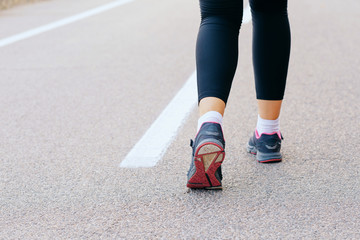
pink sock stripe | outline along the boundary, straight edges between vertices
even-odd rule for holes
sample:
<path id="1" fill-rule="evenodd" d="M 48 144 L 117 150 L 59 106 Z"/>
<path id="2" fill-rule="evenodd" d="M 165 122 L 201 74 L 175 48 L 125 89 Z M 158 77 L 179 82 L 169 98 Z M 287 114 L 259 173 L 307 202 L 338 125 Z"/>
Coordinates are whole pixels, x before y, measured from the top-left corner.
<path id="1" fill-rule="evenodd" d="M 257 139 L 259 139 L 263 134 L 268 135 L 270 135 L 277 134 L 280 139 L 283 138 L 281 136 L 281 132 L 280 131 L 269 133 L 262 133 L 260 136 L 257 130 L 256 128 L 255 130 L 255 134 Z"/>

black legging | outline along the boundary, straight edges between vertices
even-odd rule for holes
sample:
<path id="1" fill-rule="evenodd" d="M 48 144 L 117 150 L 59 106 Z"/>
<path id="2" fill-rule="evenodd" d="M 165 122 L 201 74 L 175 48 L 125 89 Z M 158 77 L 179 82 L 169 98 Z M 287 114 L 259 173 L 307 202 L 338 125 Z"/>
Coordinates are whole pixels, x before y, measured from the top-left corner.
<path id="1" fill-rule="evenodd" d="M 240 27 L 242 22 L 243 8 L 243 0 L 200 0 L 201 16 L 201 23 L 197 40 L 196 55 L 198 87 L 198 100 L 207 97 L 216 97 L 221 99 L 226 103 L 228 98 L 233 78 L 236 70 L 238 58 L 238 39 Z M 290 51 L 290 29 L 287 12 L 287 0 L 250 0 L 253 28 L 253 61 L 257 99 L 270 100 L 282 100 L 284 95 Z"/>

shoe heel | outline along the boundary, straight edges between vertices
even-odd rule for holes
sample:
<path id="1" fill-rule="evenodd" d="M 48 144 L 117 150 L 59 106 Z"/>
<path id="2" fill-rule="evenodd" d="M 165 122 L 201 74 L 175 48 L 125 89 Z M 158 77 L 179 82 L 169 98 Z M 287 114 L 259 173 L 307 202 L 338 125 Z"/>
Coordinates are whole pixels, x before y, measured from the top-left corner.
<path id="1" fill-rule="evenodd" d="M 201 146 L 198 152 L 197 157 L 197 158 L 201 157 L 204 165 L 204 169 L 206 173 L 209 169 L 212 163 L 222 162 L 223 160 L 223 155 L 220 153 L 223 153 L 223 149 L 219 146 L 212 144 L 206 144 L 202 146 Z"/>
<path id="2" fill-rule="evenodd" d="M 201 145 L 198 150 L 196 156 L 196 158 L 202 161 L 204 168 L 204 172 L 207 179 L 210 185 L 211 186 L 206 188 L 208 189 L 221 189 L 221 182 L 216 178 L 215 173 L 222 163 L 224 159 L 225 155 L 224 149 L 218 145 L 214 143 L 206 143 L 202 145 Z"/>
<path id="3" fill-rule="evenodd" d="M 282 161 L 282 156 L 280 152 L 272 153 L 264 153 L 257 151 L 256 157 L 257 161 L 263 163 L 278 162 Z"/>

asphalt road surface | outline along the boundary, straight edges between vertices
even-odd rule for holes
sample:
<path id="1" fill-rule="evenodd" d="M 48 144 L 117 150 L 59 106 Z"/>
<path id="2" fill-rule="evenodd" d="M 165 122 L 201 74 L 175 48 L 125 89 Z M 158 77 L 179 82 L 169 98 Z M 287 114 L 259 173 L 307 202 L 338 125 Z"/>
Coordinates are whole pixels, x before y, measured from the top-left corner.
<path id="1" fill-rule="evenodd" d="M 360 169 L 359 164 L 360 128 L 360 69 L 360 4 L 359 0 L 289 1 L 289 12 L 292 31 L 292 49 L 287 89 L 281 116 L 281 128 L 285 138 L 282 149 L 284 161 L 276 164 L 259 164 L 244 148 L 255 126 L 257 115 L 251 57 L 251 23 L 243 26 L 241 31 L 239 64 L 224 120 L 224 131 L 227 142 L 227 154 L 223 167 L 223 191 L 188 191 L 185 186 L 191 151 L 188 140 L 195 136 L 197 112 L 193 109 L 163 156 L 153 168 L 133 168 L 119 167 L 122 161 L 181 88 L 195 69 L 194 52 L 196 36 L 200 18 L 197 0 L 136 0 L 103 12 L 13 43 L 0 48 L 0 239 L 7 239 L 294 239 L 360 239 Z M 14 8 L 0 13 L 0 40 L 113 2 L 109 0 L 53 0 Z"/>

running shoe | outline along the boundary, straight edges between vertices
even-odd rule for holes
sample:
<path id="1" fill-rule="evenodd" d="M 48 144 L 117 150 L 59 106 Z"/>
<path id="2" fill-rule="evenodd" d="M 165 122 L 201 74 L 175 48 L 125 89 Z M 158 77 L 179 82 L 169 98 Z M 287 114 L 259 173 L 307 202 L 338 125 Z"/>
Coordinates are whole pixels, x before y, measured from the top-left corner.
<path id="1" fill-rule="evenodd" d="M 221 165 L 224 159 L 225 155 L 224 149 L 225 147 L 225 141 L 223 135 L 222 129 L 220 124 L 211 122 L 205 122 L 201 127 L 195 138 L 195 141 L 191 140 L 190 145 L 193 148 L 190 168 L 187 175 L 188 177 L 187 187 L 190 188 L 213 189 L 222 189 L 222 178 Z"/>
<path id="2" fill-rule="evenodd" d="M 263 133 L 260 137 L 256 129 L 254 133 L 254 134 L 250 139 L 247 145 L 247 151 L 252 154 L 256 155 L 256 157 L 257 161 L 262 163 L 271 162 L 278 162 L 282 161 L 282 156 L 280 152 L 281 146 L 281 142 L 283 138 L 280 132 L 268 133 Z"/>

